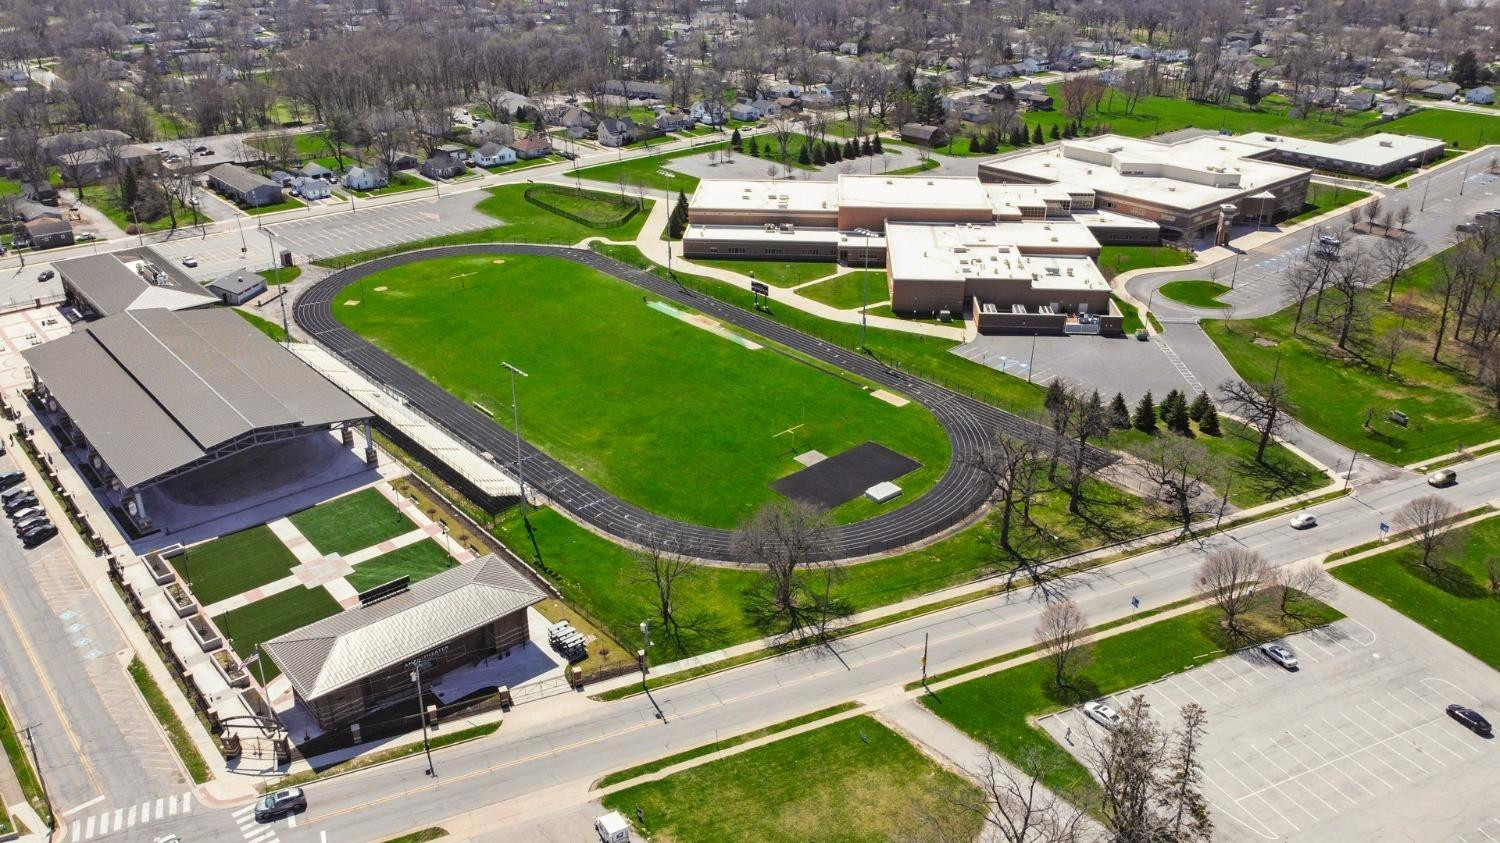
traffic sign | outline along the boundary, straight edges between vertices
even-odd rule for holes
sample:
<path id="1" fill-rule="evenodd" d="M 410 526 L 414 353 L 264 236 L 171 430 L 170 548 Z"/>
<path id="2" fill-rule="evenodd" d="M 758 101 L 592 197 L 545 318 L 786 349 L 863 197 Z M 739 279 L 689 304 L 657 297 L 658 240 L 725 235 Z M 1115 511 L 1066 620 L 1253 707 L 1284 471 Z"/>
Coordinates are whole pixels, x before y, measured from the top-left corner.
<path id="1" fill-rule="evenodd" d="M 769 292 L 769 285 L 763 282 L 751 281 L 750 285 L 751 287 L 752 293 L 764 296 L 768 296 Z"/>

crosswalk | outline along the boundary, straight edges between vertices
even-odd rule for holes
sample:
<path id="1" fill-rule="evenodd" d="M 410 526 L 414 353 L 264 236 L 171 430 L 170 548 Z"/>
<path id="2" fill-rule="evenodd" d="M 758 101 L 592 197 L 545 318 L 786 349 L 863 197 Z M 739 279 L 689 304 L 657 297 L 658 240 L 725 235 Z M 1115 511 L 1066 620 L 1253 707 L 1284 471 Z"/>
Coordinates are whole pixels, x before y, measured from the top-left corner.
<path id="1" fill-rule="evenodd" d="M 191 812 L 193 804 L 193 795 L 190 791 L 180 794 L 107 810 L 72 820 L 67 829 L 56 839 L 76 843 L 116 833 L 171 817 L 181 816 Z"/>
<path id="2" fill-rule="evenodd" d="M 235 811 L 232 815 L 237 823 L 241 835 L 247 843 L 279 843 L 275 827 L 257 822 L 254 816 L 254 802 Z M 289 824 L 295 824 L 295 815 L 289 815 Z"/>

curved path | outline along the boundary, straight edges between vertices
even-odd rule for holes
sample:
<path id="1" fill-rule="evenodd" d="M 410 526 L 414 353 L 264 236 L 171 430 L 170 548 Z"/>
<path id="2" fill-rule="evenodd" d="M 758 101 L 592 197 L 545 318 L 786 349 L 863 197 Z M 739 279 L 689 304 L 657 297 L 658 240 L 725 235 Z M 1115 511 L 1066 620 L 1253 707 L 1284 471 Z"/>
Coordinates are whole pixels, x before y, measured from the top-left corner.
<path id="1" fill-rule="evenodd" d="M 864 355 L 829 344 L 760 315 L 695 292 L 594 252 L 570 247 L 516 244 L 478 244 L 414 251 L 375 260 L 333 274 L 304 290 L 293 307 L 296 323 L 315 340 L 367 376 L 394 388 L 418 409 L 475 449 L 497 455 L 515 454 L 515 436 L 488 415 L 457 398 L 342 325 L 332 314 L 332 300 L 342 288 L 377 271 L 433 258 L 478 254 L 523 254 L 558 258 L 589 266 L 667 300 L 682 304 L 911 397 L 931 411 L 950 438 L 953 459 L 937 484 L 913 502 L 873 518 L 834 528 L 834 558 L 858 557 L 908 545 L 936 534 L 969 517 L 984 504 L 988 490 L 986 480 L 964 459 L 990 441 L 997 430 L 1048 437 L 1051 431 L 1010 413 L 892 369 Z M 612 495 L 523 439 L 521 445 L 527 482 L 574 517 L 624 541 L 639 544 L 669 541 L 688 556 L 732 562 L 731 531 L 666 519 Z M 1087 461 L 1094 470 L 1114 461 L 1110 453 L 1091 447 Z"/>

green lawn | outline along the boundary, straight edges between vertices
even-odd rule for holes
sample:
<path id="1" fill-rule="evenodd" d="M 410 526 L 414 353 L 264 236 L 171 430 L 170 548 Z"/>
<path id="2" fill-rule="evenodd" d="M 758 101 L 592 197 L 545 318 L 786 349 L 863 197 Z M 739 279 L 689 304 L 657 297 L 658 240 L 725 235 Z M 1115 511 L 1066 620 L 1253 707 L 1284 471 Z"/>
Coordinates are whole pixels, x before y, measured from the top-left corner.
<path id="1" fill-rule="evenodd" d="M 1210 461 L 1208 481 L 1221 495 L 1228 477 L 1230 503 L 1237 507 L 1246 508 L 1315 490 L 1327 484 L 1328 478 L 1313 466 L 1278 442 L 1268 444 L 1263 463 L 1254 462 L 1256 439 L 1245 425 L 1220 415 L 1221 436 L 1210 436 L 1198 433 L 1196 423 L 1192 424 L 1196 441 L 1206 448 Z M 1169 432 L 1163 427 L 1155 434 L 1146 434 L 1134 429 L 1111 431 L 1106 444 L 1111 447 L 1149 458 L 1152 451 L 1152 440 L 1177 435 Z M 1133 408 L 1135 399 L 1127 398 Z"/>
<path id="2" fill-rule="evenodd" d="M 119 228 L 128 232 L 136 223 L 137 218 L 129 209 L 120 205 L 118 192 L 112 187 L 94 186 L 86 186 L 79 192 L 82 201 L 101 213 Z M 148 233 L 173 228 L 172 214 L 164 213 L 161 217 L 154 220 L 140 220 L 138 228 L 142 232 Z M 179 201 L 173 200 L 176 207 L 176 223 L 178 228 L 188 227 L 192 221 L 192 213 L 190 208 Z"/>
<path id="3" fill-rule="evenodd" d="M 404 173 L 398 172 L 388 182 L 386 186 L 365 192 L 355 192 L 358 197 L 365 198 L 422 189 L 433 189 L 433 184 L 417 177 Z"/>
<path id="4" fill-rule="evenodd" d="M 1335 124 L 1326 113 L 1310 118 L 1289 117 L 1289 105 L 1284 98 L 1273 96 L 1265 98 L 1257 107 L 1246 106 L 1238 97 L 1228 106 L 1161 96 L 1143 96 L 1128 114 L 1124 95 L 1112 87 L 1101 102 L 1099 109 L 1086 115 L 1083 122 L 1088 125 L 1104 123 L 1116 134 L 1134 137 L 1144 137 L 1190 127 L 1217 131 L 1225 129 L 1236 134 L 1247 132 L 1267 132 L 1321 140 L 1335 140 L 1376 126 L 1380 117 L 1374 111 L 1345 115 Z M 1053 111 L 1028 112 L 1025 116 L 1027 126 L 1040 125 L 1049 134 L 1052 126 L 1064 127 L 1072 120 L 1059 108 Z M 1060 83 L 1047 86 L 1048 93 L 1060 100 Z M 1409 131 L 1392 127 L 1391 131 Z"/>
<path id="5" fill-rule="evenodd" d="M 347 555 L 416 529 L 416 525 L 404 515 L 374 487 L 332 500 L 290 516 L 290 520 L 320 553 Z"/>
<path id="6" fill-rule="evenodd" d="M 244 213 L 253 216 L 269 214 L 292 210 L 306 207 L 305 203 L 294 197 L 286 196 L 281 202 L 277 203 L 254 207 L 240 208 Z"/>
<path id="7" fill-rule="evenodd" d="M 1302 212 L 1289 218 L 1284 222 L 1293 223 L 1319 216 L 1332 210 L 1343 207 L 1353 202 L 1364 198 L 1369 195 L 1367 192 L 1334 185 L 1311 184 Z"/>
<path id="8" fill-rule="evenodd" d="M 576 175 L 583 179 L 609 184 L 617 184 L 623 179 L 629 184 L 642 184 L 654 190 L 691 193 L 698 186 L 698 178 L 668 169 L 667 163 L 674 159 L 694 155 L 699 155 L 728 148 L 726 141 L 663 153 L 655 154 L 588 167 L 577 171 Z"/>
<path id="9" fill-rule="evenodd" d="M 1160 294 L 1166 298 L 1186 305 L 1203 308 L 1223 308 L 1227 306 L 1224 302 L 1219 301 L 1219 297 L 1231 290 L 1228 286 L 1211 280 L 1193 279 L 1172 281 L 1162 285 L 1159 290 Z"/>
<path id="10" fill-rule="evenodd" d="M 1137 269 L 1151 267 L 1168 267 L 1185 265 L 1191 262 L 1190 256 L 1183 250 L 1167 246 L 1103 246 L 1096 263 L 1108 279 L 1118 274 Z"/>
<path id="11" fill-rule="evenodd" d="M 298 266 L 280 267 L 260 271 L 256 273 L 265 280 L 268 285 L 287 284 L 291 283 L 298 279 L 302 272 L 302 267 Z"/>
<path id="12" fill-rule="evenodd" d="M 1006 758 L 1016 759 L 1031 749 L 1055 760 L 1054 771 L 1043 779 L 1055 792 L 1068 794 L 1081 804 L 1090 804 L 1098 787 L 1086 768 L 1032 724 L 1029 720 L 1068 707 L 1084 700 L 1112 694 L 1202 664 L 1229 648 L 1250 642 L 1227 642 L 1217 609 L 1201 609 L 1095 641 L 1093 663 L 1082 671 L 1073 689 L 1060 689 L 1052 681 L 1052 666 L 1044 660 L 1029 662 L 941 690 L 938 694 L 923 696 L 921 702 L 933 712 Z M 1247 625 L 1259 632 L 1255 639 L 1272 638 L 1306 625 L 1322 625 L 1343 617 L 1338 611 L 1319 603 L 1300 605 L 1306 624 L 1283 624 L 1272 607 L 1260 607 L 1247 619 Z"/>
<path id="13" fill-rule="evenodd" d="M 939 318 L 914 316 L 909 314 L 899 314 L 894 312 L 888 304 L 879 304 L 868 308 L 868 314 L 872 316 L 880 316 L 900 320 L 904 322 L 920 323 L 961 328 L 963 324 L 961 320 L 951 319 L 945 322 Z"/>
<path id="14" fill-rule="evenodd" d="M 948 440 L 927 411 L 914 403 L 898 408 L 871 397 L 867 385 L 817 364 L 767 349 L 753 350 L 647 305 L 639 289 L 576 263 L 543 257 L 482 255 L 432 260 L 388 270 L 365 279 L 347 299 L 369 299 L 356 308 L 337 300 L 334 313 L 344 322 L 466 400 L 487 407 L 501 424 L 509 424 L 510 384 L 495 375 L 497 361 L 509 360 L 531 376 L 519 385 L 525 435 L 608 490 L 661 514 L 716 526 L 734 526 L 766 502 L 780 498 L 767 484 L 800 468 L 791 457 L 813 448 L 831 456 L 866 441 L 878 441 L 922 464 L 902 479 L 904 504 L 924 492 L 948 466 Z M 873 511 L 854 501 L 835 511 L 835 517 L 860 517 Z"/>
<path id="15" fill-rule="evenodd" d="M 1280 379 L 1286 383 L 1298 418 L 1316 431 L 1351 448 L 1395 464 L 1405 464 L 1450 452 L 1465 443 L 1472 445 L 1500 438 L 1500 418 L 1460 366 L 1467 366 L 1451 336 L 1453 318 L 1441 365 L 1431 363 L 1432 336 L 1436 333 L 1439 302 L 1429 288 L 1441 257 L 1435 257 L 1413 268 L 1397 289 L 1413 293 L 1418 311 L 1405 322 L 1410 344 L 1397 358 L 1392 377 L 1385 377 L 1385 363 L 1369 340 L 1394 328 L 1401 319 L 1385 302 L 1384 284 L 1364 294 L 1371 323 L 1344 352 L 1336 347 L 1337 333 L 1307 324 L 1315 303 L 1308 302 L 1298 336 L 1291 334 L 1296 305 L 1272 315 L 1251 320 L 1207 321 L 1202 326 L 1241 376 L 1251 381 L 1268 382 L 1280 356 Z M 1403 428 L 1387 420 L 1390 409 L 1407 413 L 1410 425 Z M 1334 305 L 1330 296 L 1325 298 L 1324 317 Z"/>
<path id="16" fill-rule="evenodd" d="M 582 221 L 591 227 L 602 229 L 616 228 L 629 221 L 630 217 L 641 210 L 636 201 L 613 194 L 556 185 L 544 184 L 529 187 L 524 195 L 533 204 L 538 204 L 548 210 L 569 215 L 576 221 Z"/>
<path id="17" fill-rule="evenodd" d="M 458 564 L 444 549 L 437 539 L 426 539 L 358 564 L 345 579 L 358 591 L 364 591 L 405 575 L 414 583 L 451 568 Z"/>
<path id="18" fill-rule="evenodd" d="M 317 261 L 319 265 L 334 268 L 342 268 L 387 255 L 440 246 L 487 242 L 507 242 L 573 244 L 590 237 L 601 237 L 612 240 L 634 240 L 649 214 L 653 200 L 647 198 L 644 210 L 619 227 L 610 229 L 595 229 L 578 223 L 524 200 L 525 183 L 487 189 L 488 196 L 476 205 L 479 210 L 497 220 L 497 226 L 335 256 Z"/>
<path id="19" fill-rule="evenodd" d="M 1500 117 L 1483 114 L 1432 108 L 1424 108 L 1380 126 L 1376 130 L 1433 137 L 1445 140 L 1450 146 L 1462 149 L 1473 149 L 1486 143 L 1493 143 L 1500 139 Z"/>
<path id="20" fill-rule="evenodd" d="M 884 301 L 889 298 L 886 274 L 882 271 L 865 271 L 861 270 L 834 277 L 797 290 L 800 295 L 842 310 L 858 309 L 862 306 Z"/>
<path id="21" fill-rule="evenodd" d="M 201 604 L 205 606 L 285 577 L 297 563 L 296 557 L 267 526 L 263 525 L 215 539 L 207 543 L 190 547 L 172 562 L 180 577 L 188 583 L 191 591 Z"/>
<path id="22" fill-rule="evenodd" d="M 939 168 L 942 163 L 934 158 L 930 158 L 917 164 L 890 170 L 886 173 L 889 175 L 901 176 L 908 175 L 913 175 Z"/>
<path id="23" fill-rule="evenodd" d="M 1410 545 L 1331 569 L 1332 574 L 1340 580 L 1384 602 L 1495 669 L 1500 669 L 1500 597 L 1489 592 L 1486 563 L 1500 554 L 1500 519 L 1492 518 L 1470 526 L 1468 540 L 1447 558 L 1453 568 L 1448 579 L 1436 578 L 1418 565 L 1419 551 Z"/>
<path id="24" fill-rule="evenodd" d="M 322 132 L 301 132 L 290 135 L 294 152 L 299 158 L 307 160 L 328 154 L 329 146 L 325 141 L 326 133 Z M 275 142 L 268 137 L 247 139 L 247 144 L 268 152 L 275 148 Z"/>
<path id="25" fill-rule="evenodd" d="M 781 841 L 851 841 L 903 839 L 921 826 L 923 816 L 955 810 L 944 799 L 957 788 L 973 788 L 957 775 L 934 763 L 899 735 L 869 716 L 858 716 L 605 796 L 602 804 L 633 819 L 639 807 L 642 818 L 637 831 L 653 839 L 668 839 L 682 843 L 734 840 Z M 977 836 L 982 819 L 972 816 L 968 831 Z"/>
<path id="26" fill-rule="evenodd" d="M 287 334 L 281 325 L 243 310 L 236 308 L 235 312 L 258 330 L 265 334 L 276 342 L 281 343 L 286 341 Z"/>
<path id="27" fill-rule="evenodd" d="M 50 812 L 45 791 L 32 763 L 24 741 L 11 719 L 4 702 L 0 699 L 0 745 L 3 749 L 25 800 L 44 820 L 50 819 Z M 0 806 L 0 817 L 9 823 L 9 813 Z"/>
<path id="28" fill-rule="evenodd" d="M 213 620 L 221 633 L 228 637 L 233 649 L 242 659 L 255 652 L 258 645 L 266 641 L 341 611 L 338 602 L 321 586 L 309 589 L 298 586 L 248 605 L 216 616 Z M 280 670 L 272 659 L 262 656 L 267 683 L 279 674 Z M 259 679 L 261 665 L 254 665 L 250 668 Z"/>
<path id="29" fill-rule="evenodd" d="M 1009 410 L 1022 412 L 1042 410 L 1043 388 L 948 352 L 959 342 L 901 331 L 868 328 L 865 345 L 867 352 L 876 359 Z M 697 292 L 744 307 L 751 306 L 749 293 L 715 280 L 680 272 L 669 275 L 666 269 L 650 262 L 634 246 L 595 244 L 593 250 L 675 281 Z M 850 349 L 860 349 L 860 326 L 827 320 L 789 306 L 778 306 L 773 299 L 770 309 L 764 315 L 828 342 Z M 871 308 L 872 315 L 892 316 L 887 306 Z"/>
<path id="30" fill-rule="evenodd" d="M 692 263 L 723 269 L 745 275 L 754 274 L 755 279 L 776 287 L 790 287 L 830 275 L 838 269 L 837 263 L 829 261 L 771 261 L 767 260 L 705 259 L 694 259 Z"/>
<path id="31" fill-rule="evenodd" d="M 1117 308 L 1123 316 L 1123 331 L 1128 335 L 1133 335 L 1144 327 L 1138 308 L 1112 292 L 1111 298 Z"/>

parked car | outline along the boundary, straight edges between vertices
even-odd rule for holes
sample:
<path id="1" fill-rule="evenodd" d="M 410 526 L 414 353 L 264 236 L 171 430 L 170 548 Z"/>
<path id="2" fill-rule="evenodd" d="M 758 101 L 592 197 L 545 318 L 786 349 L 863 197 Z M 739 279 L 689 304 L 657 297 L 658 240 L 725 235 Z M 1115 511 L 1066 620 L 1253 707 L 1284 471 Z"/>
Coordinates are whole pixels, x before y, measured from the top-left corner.
<path id="1" fill-rule="evenodd" d="M 615 811 L 596 818 L 595 823 L 595 829 L 602 843 L 630 843 L 629 824 L 619 812 Z"/>
<path id="2" fill-rule="evenodd" d="M 1290 522 L 1291 526 L 1295 529 L 1306 529 L 1317 525 L 1316 517 L 1310 513 L 1303 512 L 1293 516 Z"/>
<path id="3" fill-rule="evenodd" d="M 50 280 L 55 276 L 55 272 L 51 270 L 46 270 L 38 274 L 37 278 L 38 282 L 45 282 Z"/>
<path id="4" fill-rule="evenodd" d="M 18 470 L 13 470 L 0 474 L 0 489 L 8 489 L 24 480 L 24 474 Z"/>
<path id="5" fill-rule="evenodd" d="M 13 500 L 29 495 L 34 494 L 32 489 L 29 487 L 18 487 L 10 489 L 0 493 L 0 503 L 8 503 Z"/>
<path id="6" fill-rule="evenodd" d="M 1448 715 L 1477 735 L 1488 737 L 1492 737 L 1492 727 L 1488 720 L 1474 710 L 1458 704 L 1451 704 L 1445 709 Z"/>
<path id="7" fill-rule="evenodd" d="M 1441 488 L 1453 485 L 1456 481 L 1457 476 L 1455 471 L 1451 469 L 1441 469 L 1429 473 L 1426 478 L 1428 485 Z"/>
<path id="8" fill-rule="evenodd" d="M 8 515 L 37 505 L 38 499 L 34 493 L 28 493 L 5 503 L 4 506 L 5 511 Z"/>
<path id="9" fill-rule="evenodd" d="M 21 536 L 21 541 L 24 548 L 32 548 L 41 545 L 58 534 L 55 526 L 48 522 L 36 527 Z"/>
<path id="10" fill-rule="evenodd" d="M 198 260 L 193 256 L 185 256 L 181 259 L 181 263 L 185 266 L 191 268 L 198 266 Z"/>
<path id="11" fill-rule="evenodd" d="M 1299 669 L 1298 659 L 1290 649 L 1280 644 L 1274 643 L 1267 643 L 1260 645 L 1259 650 L 1272 661 L 1288 670 L 1295 671 Z"/>
<path id="12" fill-rule="evenodd" d="M 1085 702 L 1082 708 L 1086 716 L 1103 727 L 1110 729 L 1117 727 L 1121 722 L 1122 718 L 1113 708 L 1103 702 L 1095 701 Z"/>
<path id="13" fill-rule="evenodd" d="M 7 513 L 12 520 L 13 524 L 19 525 L 37 515 L 45 515 L 45 511 L 39 507 L 33 505 L 14 512 Z"/>
<path id="14" fill-rule="evenodd" d="M 265 822 L 288 813 L 305 810 L 307 806 L 306 796 L 300 787 L 293 787 L 269 794 L 256 802 L 254 809 L 254 817 L 257 822 Z"/>
<path id="15" fill-rule="evenodd" d="M 16 524 L 16 530 L 18 536 L 39 525 L 51 523 L 45 514 L 39 512 Z"/>
<path id="16" fill-rule="evenodd" d="M 75 241 L 80 242 L 85 242 L 95 240 L 97 236 L 95 232 L 91 231 L 80 231 L 75 236 Z"/>

